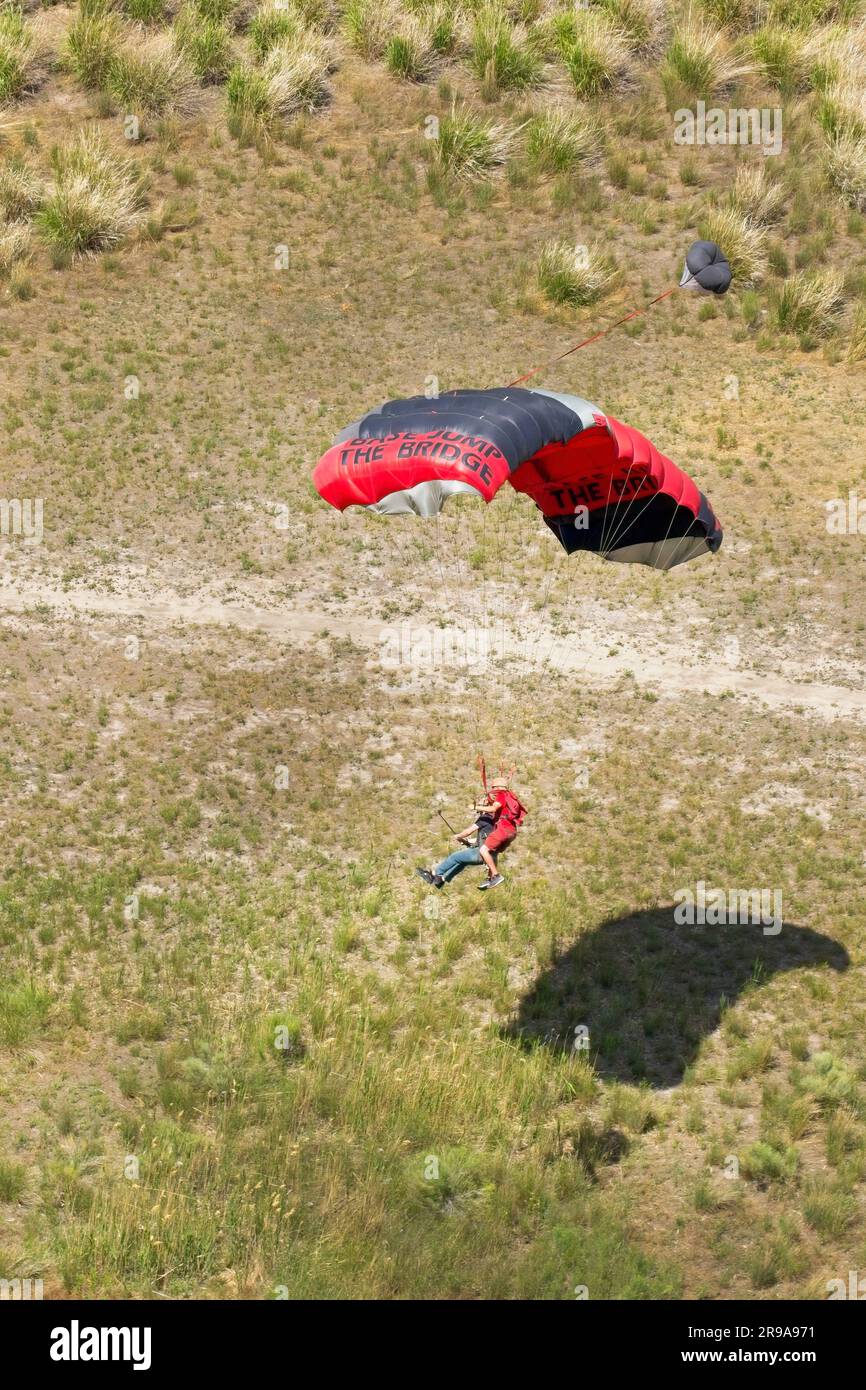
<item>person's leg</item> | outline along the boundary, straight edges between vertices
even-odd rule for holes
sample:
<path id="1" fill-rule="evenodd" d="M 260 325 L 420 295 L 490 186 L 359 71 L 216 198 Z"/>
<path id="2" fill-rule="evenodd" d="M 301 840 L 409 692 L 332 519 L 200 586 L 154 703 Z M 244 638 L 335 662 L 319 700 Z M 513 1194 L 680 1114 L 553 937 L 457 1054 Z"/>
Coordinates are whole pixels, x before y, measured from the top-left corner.
<path id="1" fill-rule="evenodd" d="M 480 847 L 480 856 L 488 870 L 488 877 L 493 877 L 497 871 L 495 861 L 491 852 L 488 848 L 486 844 Z"/>
<path id="2" fill-rule="evenodd" d="M 497 825 L 480 848 L 481 856 L 488 870 L 488 882 L 495 880 L 497 884 L 502 881 L 502 876 L 497 866 L 497 856 L 510 844 L 514 837 L 514 832 L 510 827 L 504 826 L 500 829 Z"/>
<path id="3" fill-rule="evenodd" d="M 447 882 L 460 873 L 468 865 L 481 863 L 478 849 L 471 847 L 452 852 L 434 868 L 433 873 Z"/>

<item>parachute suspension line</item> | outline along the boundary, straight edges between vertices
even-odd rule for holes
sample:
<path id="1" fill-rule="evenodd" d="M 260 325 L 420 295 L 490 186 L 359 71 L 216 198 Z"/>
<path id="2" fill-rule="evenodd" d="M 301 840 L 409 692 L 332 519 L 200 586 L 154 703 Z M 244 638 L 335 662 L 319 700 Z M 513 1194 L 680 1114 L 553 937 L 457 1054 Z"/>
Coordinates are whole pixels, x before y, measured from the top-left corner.
<path id="1" fill-rule="evenodd" d="M 491 514 L 491 508 L 486 505 L 481 544 L 484 568 L 487 568 L 488 544 L 494 554 L 500 553 L 503 540 L 503 528 L 501 514 L 510 510 L 510 500 Z M 498 598 L 495 582 L 495 578 L 491 579 L 485 578 L 483 586 L 484 598 L 484 628 L 488 640 L 491 633 L 495 631 L 499 619 Z"/>
<path id="2" fill-rule="evenodd" d="M 436 553 L 437 565 L 439 570 L 442 594 L 444 601 L 445 612 L 450 612 L 453 608 L 448 582 L 443 563 L 443 551 L 440 528 L 440 513 L 436 513 L 435 519 Z"/>
<path id="3" fill-rule="evenodd" d="M 608 521 L 608 509 L 613 479 L 613 473 L 610 475 L 608 497 L 606 504 L 601 538 L 599 548 L 599 554 L 605 559 L 613 547 L 613 540 L 618 538 L 623 528 L 616 523 L 622 519 L 615 517 L 612 512 Z M 625 491 L 628 485 L 635 461 L 633 456 L 621 489 L 621 494 Z M 627 504 L 624 515 L 627 516 L 629 509 L 633 504 L 633 500 Z M 611 536 L 616 528 L 616 537 Z"/>
<path id="4" fill-rule="evenodd" d="M 608 509 L 610 504 L 613 480 L 613 469 L 609 478 L 608 492 L 605 504 L 603 524 L 599 547 L 599 552 L 603 558 L 606 556 L 605 540 L 608 529 Z M 627 486 L 634 460 L 632 459 L 622 490 Z"/>
<path id="5" fill-rule="evenodd" d="M 542 371 L 563 360 L 575 352 L 597 341 L 624 324 L 637 317 L 645 314 L 653 307 L 675 293 L 682 286 L 678 285 L 670 288 L 650 301 L 643 307 L 634 309 L 625 316 L 571 347 L 562 353 L 537 366 L 508 384 L 509 387 L 520 385 Z"/>
<path id="6" fill-rule="evenodd" d="M 615 535 L 610 538 L 610 542 L 606 550 L 602 549 L 601 554 L 605 560 L 616 543 L 632 525 L 636 523 L 651 504 L 658 493 L 653 493 L 645 502 L 637 516 L 632 523 L 628 518 L 629 512 L 635 504 L 635 498 L 630 501 Z M 669 538 L 671 529 L 675 519 L 677 507 L 673 506 L 667 528 L 661 543 L 663 547 Z"/>
<path id="7" fill-rule="evenodd" d="M 517 493 L 509 488 L 510 496 L 506 504 L 497 506 L 492 522 L 488 523 L 489 504 L 485 504 L 481 543 L 481 563 L 486 568 L 488 563 L 487 548 L 488 530 L 493 531 L 492 542 L 495 556 L 503 555 L 507 544 L 513 510 L 517 502 Z M 484 605 L 483 618 L 485 641 L 489 643 L 492 637 L 495 641 L 498 634 L 504 634 L 506 597 L 497 581 L 498 573 L 492 581 L 485 579 L 483 583 Z"/>
<path id="8" fill-rule="evenodd" d="M 660 303 L 675 293 L 682 285 L 671 287 L 652 299 L 643 307 L 634 309 L 618 320 L 519 377 L 507 385 L 518 386 L 529 380 L 540 372 L 563 360 L 579 350 L 601 339 L 619 327 L 632 320 L 647 313 L 649 309 Z M 547 580 L 543 604 L 538 616 L 540 623 L 546 611 L 554 576 L 552 567 Z M 566 578 L 566 601 L 569 596 L 574 583 L 574 575 L 573 570 Z M 532 661 L 535 657 L 535 651 L 542 634 L 538 631 L 533 639 Z M 542 663 L 549 660 L 556 642 L 554 636 Z M 605 559 L 607 553 L 604 543 L 605 537 L 603 529 L 600 552 Z M 606 503 L 605 514 L 609 503 L 613 478 L 609 479 L 608 499 Z"/>
<path id="9" fill-rule="evenodd" d="M 518 495 L 514 488 L 509 488 L 510 496 L 506 505 L 495 518 L 497 528 L 494 540 L 494 545 L 497 558 L 506 555 L 514 548 L 513 541 L 509 545 L 509 537 L 513 536 L 513 528 L 512 514 L 519 505 Z M 505 648 L 506 620 L 510 616 L 509 595 L 500 573 L 501 566 L 497 566 L 496 573 L 492 588 L 495 630 L 494 637 L 501 638 L 504 656 Z"/>
<path id="10" fill-rule="evenodd" d="M 442 509 L 435 516 L 435 539 L 437 555 L 437 563 L 440 572 L 445 599 L 445 603 L 440 616 L 448 626 L 459 620 L 459 612 L 452 596 L 452 577 L 449 571 L 449 562 L 455 550 L 450 519 L 446 515 L 446 508 Z M 455 592 L 459 595 L 459 577 L 458 575 Z"/>
<path id="11" fill-rule="evenodd" d="M 599 550 L 600 558 L 606 559 L 609 552 L 609 547 L 605 547 L 605 537 L 607 525 L 607 509 L 610 503 L 613 479 L 613 474 L 611 473 L 605 507 L 605 516 Z M 573 564 L 568 566 L 566 573 L 566 583 L 565 602 L 567 606 L 571 597 L 577 574 L 577 567 Z M 551 638 L 544 656 L 542 664 L 550 663 L 558 643 L 562 641 L 562 637 L 554 633 Z M 631 459 L 623 487 L 626 488 L 634 463 L 634 459 Z M 578 670 L 582 673 L 589 661 L 589 652 L 583 664 Z"/>
<path id="12" fill-rule="evenodd" d="M 556 557 L 557 563 L 548 566 L 542 604 L 536 615 L 538 626 L 531 640 L 531 653 L 527 651 L 527 659 L 530 664 L 534 664 L 539 643 L 541 639 L 541 626 L 546 613 L 554 578 L 558 579 L 563 564 L 561 548 Z M 568 581 L 565 589 L 568 591 Z"/>
<path id="13" fill-rule="evenodd" d="M 602 558 L 606 559 L 617 543 L 625 534 L 630 527 L 637 522 L 653 501 L 658 494 L 654 493 L 645 500 L 638 514 L 633 521 L 629 519 L 629 513 L 635 504 L 635 498 L 629 502 L 623 515 L 617 522 L 615 533 L 608 536 L 609 544 L 599 550 Z M 669 538 L 670 530 L 676 513 L 674 508 L 669 521 L 667 531 L 663 539 L 663 543 Z"/>

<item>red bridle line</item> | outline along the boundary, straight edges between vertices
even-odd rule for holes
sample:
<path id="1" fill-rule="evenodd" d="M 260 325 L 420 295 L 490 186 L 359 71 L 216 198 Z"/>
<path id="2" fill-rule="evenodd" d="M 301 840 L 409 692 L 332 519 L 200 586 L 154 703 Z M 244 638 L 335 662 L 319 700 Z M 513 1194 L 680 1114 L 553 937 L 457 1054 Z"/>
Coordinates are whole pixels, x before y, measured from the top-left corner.
<path id="1" fill-rule="evenodd" d="M 562 360 L 578 350 L 602 338 L 615 329 L 631 320 L 647 312 L 652 307 L 676 292 L 678 285 L 667 290 L 652 300 L 642 308 L 635 309 L 626 316 L 570 348 L 561 354 L 535 368 L 508 384 L 509 387 L 516 386 L 528 380 L 539 372 Z"/>

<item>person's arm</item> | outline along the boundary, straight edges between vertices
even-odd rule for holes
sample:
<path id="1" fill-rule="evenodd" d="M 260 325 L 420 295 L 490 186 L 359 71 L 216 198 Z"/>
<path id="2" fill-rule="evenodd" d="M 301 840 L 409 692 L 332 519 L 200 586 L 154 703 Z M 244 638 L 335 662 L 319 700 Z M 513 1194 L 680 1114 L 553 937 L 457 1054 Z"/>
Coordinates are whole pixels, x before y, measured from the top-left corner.
<path id="1" fill-rule="evenodd" d="M 460 842 L 476 835 L 478 828 L 477 823 L 475 821 L 463 831 L 457 834 L 456 837 Z"/>

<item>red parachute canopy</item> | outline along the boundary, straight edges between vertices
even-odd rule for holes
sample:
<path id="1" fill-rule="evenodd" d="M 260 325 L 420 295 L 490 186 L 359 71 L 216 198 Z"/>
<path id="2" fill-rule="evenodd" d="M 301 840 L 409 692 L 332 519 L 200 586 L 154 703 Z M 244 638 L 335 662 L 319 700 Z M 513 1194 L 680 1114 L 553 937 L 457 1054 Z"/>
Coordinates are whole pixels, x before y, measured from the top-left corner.
<path id="1" fill-rule="evenodd" d="M 358 505 L 383 514 L 415 513 L 427 517 L 440 512 L 449 496 L 459 493 L 478 494 L 489 503 L 505 481 L 532 498 L 567 552 L 590 550 L 610 560 L 638 562 L 663 570 L 720 547 L 723 534 L 711 506 L 694 482 L 638 431 L 611 418 L 578 396 L 513 387 L 449 392 L 436 398 L 416 397 L 387 402 L 344 431 L 317 464 L 312 478 L 321 496 L 339 510 Z"/>

